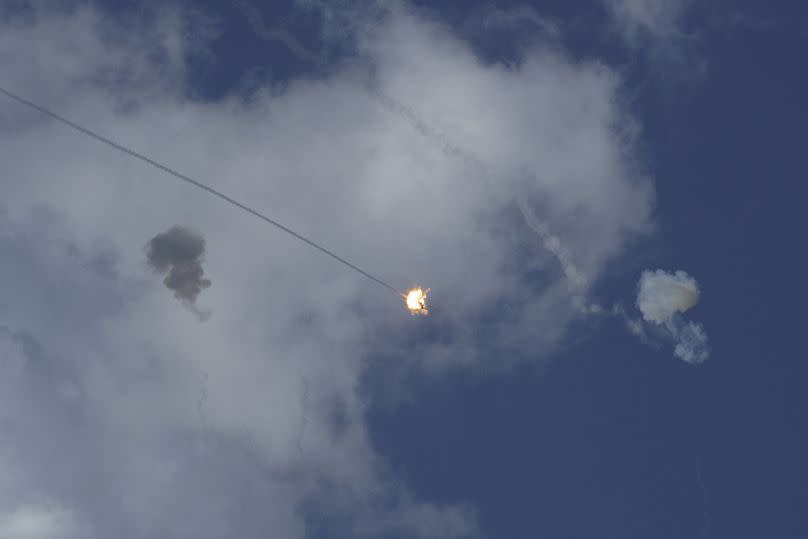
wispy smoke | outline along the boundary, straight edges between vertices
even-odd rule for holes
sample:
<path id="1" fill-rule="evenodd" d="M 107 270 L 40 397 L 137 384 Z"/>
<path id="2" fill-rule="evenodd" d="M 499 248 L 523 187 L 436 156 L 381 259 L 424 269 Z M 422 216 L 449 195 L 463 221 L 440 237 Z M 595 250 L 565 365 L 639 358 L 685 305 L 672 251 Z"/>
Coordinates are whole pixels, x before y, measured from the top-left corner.
<path id="1" fill-rule="evenodd" d="M 675 342 L 674 355 L 691 364 L 703 363 L 709 356 L 708 338 L 702 324 L 684 320 L 682 315 L 699 302 L 700 293 L 696 280 L 683 271 L 668 273 L 662 270 L 643 272 L 638 283 L 637 306 L 641 312 L 644 320 L 664 328 Z"/>
<path id="2" fill-rule="evenodd" d="M 148 245 L 148 262 L 159 274 L 166 274 L 164 281 L 165 286 L 173 291 L 176 298 L 180 300 L 202 320 L 206 320 L 209 314 L 196 306 L 197 297 L 203 289 L 210 287 L 211 281 L 203 277 L 204 271 L 201 264 L 205 250 L 205 241 L 202 235 L 187 228 L 177 225 L 151 239 Z"/>
<path id="3" fill-rule="evenodd" d="M 485 164 L 472 153 L 453 144 L 446 135 L 424 121 L 414 112 L 412 108 L 385 93 L 376 86 L 368 86 L 362 88 L 384 108 L 389 112 L 405 120 L 424 137 L 437 145 L 437 148 L 447 155 L 458 157 L 486 171 Z"/>
<path id="4" fill-rule="evenodd" d="M 552 234 L 548 226 L 537 218 L 533 212 L 523 200 L 517 200 L 518 206 L 528 226 L 538 234 L 546 250 L 553 254 L 560 264 L 567 281 L 570 292 L 574 294 L 580 294 L 586 286 L 587 282 L 586 278 L 576 267 L 568 250 L 562 243 L 559 238 Z"/>
<path id="5" fill-rule="evenodd" d="M 648 337 L 642 319 L 634 319 L 625 310 L 621 302 L 618 302 L 613 305 L 609 314 L 622 319 L 625 324 L 628 331 L 644 342 L 648 342 Z"/>
<path id="6" fill-rule="evenodd" d="M 702 325 L 694 322 L 683 322 L 678 316 L 673 323 L 669 325 L 669 329 L 673 330 L 677 343 L 674 350 L 674 354 L 681 359 L 689 363 L 696 364 L 701 363 L 708 359 L 710 350 L 707 344 L 708 339 L 705 331 Z"/>
<path id="7" fill-rule="evenodd" d="M 472 162 L 478 166 L 484 167 L 483 163 L 472 154 L 453 144 L 449 138 L 434 127 L 426 123 L 414 112 L 412 108 L 385 93 L 375 84 L 369 83 L 358 86 L 371 98 L 389 112 L 405 120 L 422 135 L 436 144 L 443 153 L 456 156 Z M 286 46 L 288 50 L 304 63 L 316 68 L 322 68 L 326 66 L 328 58 L 326 52 L 314 51 L 308 48 L 289 31 L 281 27 L 269 27 L 264 21 L 260 12 L 255 6 L 244 0 L 234 0 L 235 4 L 241 9 L 256 36 L 262 40 L 278 42 Z M 332 5 L 324 2 L 315 5 L 327 15 L 333 17 Z"/>
<path id="8" fill-rule="evenodd" d="M 436 145 L 444 154 L 458 158 L 476 167 L 484 173 L 491 175 L 485 163 L 472 152 L 462 148 L 453 143 L 448 136 L 421 119 L 412 108 L 384 92 L 377 85 L 369 84 L 360 86 L 371 98 L 389 112 L 408 122 L 416 131 Z M 518 204 L 526 222 L 539 236 L 544 247 L 557 258 L 562 267 L 571 294 L 582 313 L 594 314 L 602 312 L 602 307 L 595 304 L 587 305 L 583 297 L 587 284 L 587 279 L 574 265 L 571 254 L 558 237 L 552 234 L 546 224 L 537 218 L 533 212 L 521 199 Z M 233 0 L 243 11 L 255 33 L 261 39 L 277 41 L 282 43 L 301 60 L 316 66 L 323 66 L 326 56 L 308 49 L 290 33 L 284 29 L 267 27 L 259 12 L 254 6 L 243 0 Z M 330 10 L 330 5 L 325 3 L 319 6 L 323 10 Z"/>
<path id="9" fill-rule="evenodd" d="M 313 52 L 301 43 L 295 36 L 285 29 L 281 27 L 277 27 L 271 28 L 266 25 L 259 10 L 252 4 L 244 0 L 234 0 L 236 5 L 242 10 L 257 37 L 266 40 L 280 42 L 285 46 L 296 56 L 305 62 L 317 67 L 322 67 L 325 63 L 326 59 L 324 54 Z"/>
<path id="10" fill-rule="evenodd" d="M 384 92 L 377 85 L 369 84 L 360 86 L 371 98 L 389 112 L 405 120 L 424 137 L 434 143 L 438 149 L 447 155 L 459 158 L 476 167 L 487 175 L 491 174 L 485 163 L 472 152 L 462 148 L 453 143 L 448 136 L 421 119 L 412 108 Z M 527 224 L 539 235 L 543 245 L 560 263 L 571 293 L 580 310 L 585 313 L 594 314 L 602 312 L 602 307 L 596 304 L 588 305 L 583 298 L 587 283 L 587 279 L 576 267 L 569 251 L 557 236 L 553 235 L 546 224 L 537 218 L 533 212 L 523 201 L 518 200 L 519 208 Z M 321 67 L 325 62 L 325 54 L 311 51 L 289 32 L 281 28 L 271 28 L 266 25 L 259 10 L 244 0 L 234 0 L 235 4 L 241 8 L 256 35 L 261 39 L 275 41 L 282 43 L 301 60 L 314 66 Z M 535 22 L 540 20 L 531 11 L 517 12 L 520 17 L 527 17 Z M 330 12 L 331 7 L 328 3 L 317 4 L 322 9 Z"/>
<path id="11" fill-rule="evenodd" d="M 518 207 L 526 223 L 541 239 L 543 247 L 554 256 L 561 266 L 574 305 L 579 312 L 589 315 L 599 315 L 605 312 L 604 308 L 596 303 L 588 303 L 586 296 L 588 281 L 586 277 L 576 266 L 570 252 L 557 236 L 552 233 L 548 225 L 539 219 L 523 200 L 517 200 Z"/>

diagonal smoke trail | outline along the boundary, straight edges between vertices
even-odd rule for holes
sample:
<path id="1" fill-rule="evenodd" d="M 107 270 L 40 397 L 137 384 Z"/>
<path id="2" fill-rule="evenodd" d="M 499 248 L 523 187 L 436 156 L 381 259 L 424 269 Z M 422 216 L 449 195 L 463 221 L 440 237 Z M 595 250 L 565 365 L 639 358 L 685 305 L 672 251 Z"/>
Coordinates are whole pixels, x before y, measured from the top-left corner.
<path id="1" fill-rule="evenodd" d="M 142 161 L 177 178 L 213 195 L 283 231 L 338 261 L 348 267 L 399 295 L 404 294 L 400 290 L 354 265 L 326 248 L 299 234 L 278 222 L 213 188 L 176 171 L 149 158 L 144 155 L 119 144 L 105 137 L 77 124 L 54 112 L 0 87 L 0 92 L 9 98 L 52 118 L 77 131 Z"/>
<path id="2" fill-rule="evenodd" d="M 299 58 L 316 66 L 321 66 L 325 63 L 325 59 L 324 55 L 313 52 L 300 43 L 296 37 L 286 30 L 280 27 L 275 27 L 271 28 L 266 25 L 259 10 L 252 4 L 244 0 L 234 0 L 234 2 L 243 12 L 254 32 L 261 39 L 280 42 Z"/>
<path id="3" fill-rule="evenodd" d="M 492 172 L 483 160 L 474 153 L 455 144 L 447 135 L 425 121 L 410 107 L 385 92 L 377 85 L 368 83 L 357 86 L 384 109 L 407 122 L 421 135 L 431 142 L 447 156 L 458 158 L 475 167 L 487 176 L 491 176 Z M 552 234 L 547 224 L 540 220 L 521 199 L 518 206 L 526 222 L 540 237 L 544 246 L 560 263 L 570 291 L 584 312 L 593 313 L 603 311 L 602 307 L 595 305 L 584 305 L 582 296 L 587 284 L 587 280 L 584 274 L 578 270 L 571 254 L 558 237 Z M 326 58 L 325 53 L 310 50 L 286 29 L 279 27 L 270 28 L 265 23 L 259 10 L 244 0 L 234 0 L 235 4 L 241 9 L 257 37 L 265 40 L 281 42 L 300 60 L 318 68 L 324 67 Z M 320 8 L 327 11 L 331 9 L 328 4 L 321 4 Z"/>
<path id="4" fill-rule="evenodd" d="M 440 148 L 445 154 L 460 157 L 483 169 L 487 168 L 476 156 L 452 143 L 447 136 L 423 121 L 419 117 L 410 107 L 384 92 L 377 86 L 370 83 L 357 85 L 358 87 L 385 109 L 395 115 L 404 119 L 423 136 L 438 144 Z M 286 46 L 288 50 L 300 60 L 316 68 L 322 68 L 326 67 L 327 55 L 323 52 L 310 50 L 289 31 L 281 27 L 268 27 L 264 21 L 260 11 L 253 5 L 243 0 L 233 0 L 242 11 L 256 36 L 263 40 L 278 42 Z M 322 4 L 320 8 L 326 11 L 330 11 L 330 6 Z"/>
<path id="5" fill-rule="evenodd" d="M 517 202 L 518 207 L 529 227 L 539 235 L 546 250 L 553 254 L 559 262 L 567 280 L 570 292 L 574 294 L 579 293 L 586 287 L 587 281 L 584 275 L 576 268 L 571 255 L 567 249 L 556 236 L 552 234 L 547 225 L 543 222 L 539 220 L 524 201 L 520 199 Z"/>

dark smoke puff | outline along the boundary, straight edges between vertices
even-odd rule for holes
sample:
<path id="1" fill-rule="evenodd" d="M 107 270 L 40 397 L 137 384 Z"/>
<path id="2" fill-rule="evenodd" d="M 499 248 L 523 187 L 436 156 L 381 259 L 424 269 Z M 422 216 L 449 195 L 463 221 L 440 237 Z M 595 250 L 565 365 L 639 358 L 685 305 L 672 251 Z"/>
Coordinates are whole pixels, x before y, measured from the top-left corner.
<path id="1" fill-rule="evenodd" d="M 201 264 L 205 250 L 205 241 L 202 235 L 185 227 L 175 226 L 166 231 L 157 235 L 148 243 L 148 262 L 160 274 L 167 274 L 164 280 L 166 287 L 173 291 L 176 298 L 181 300 L 194 310 L 200 317 L 205 317 L 196 307 L 196 300 L 201 291 L 211 286 L 211 281 L 204 277 L 204 271 Z"/>
<path id="2" fill-rule="evenodd" d="M 210 280 L 203 278 L 203 271 L 201 267 L 195 264 L 178 264 L 171 267 L 171 270 L 164 280 L 164 283 L 169 289 L 174 290 L 176 297 L 194 302 L 203 288 L 208 288 L 211 284 Z"/>

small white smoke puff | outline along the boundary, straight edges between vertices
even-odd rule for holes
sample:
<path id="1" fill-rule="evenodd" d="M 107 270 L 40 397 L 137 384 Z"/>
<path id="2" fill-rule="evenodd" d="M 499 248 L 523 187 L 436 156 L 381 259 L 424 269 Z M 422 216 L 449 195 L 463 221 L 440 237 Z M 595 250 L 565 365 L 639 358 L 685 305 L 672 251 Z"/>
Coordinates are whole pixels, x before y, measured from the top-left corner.
<path id="1" fill-rule="evenodd" d="M 641 276 L 638 287 L 637 305 L 646 321 L 662 324 L 671 319 L 675 313 L 683 313 L 698 303 L 699 299 L 699 290 L 695 280 L 682 271 L 669 274 L 660 269 L 655 271 L 644 271 Z"/>
<path id="2" fill-rule="evenodd" d="M 708 340 L 705 330 L 700 324 L 685 321 L 681 315 L 698 303 L 700 294 L 696 280 L 683 271 L 668 273 L 662 270 L 643 271 L 638 285 L 637 306 L 641 312 L 644 320 L 665 327 L 675 342 L 674 355 L 691 364 L 703 363 L 709 356 Z"/>

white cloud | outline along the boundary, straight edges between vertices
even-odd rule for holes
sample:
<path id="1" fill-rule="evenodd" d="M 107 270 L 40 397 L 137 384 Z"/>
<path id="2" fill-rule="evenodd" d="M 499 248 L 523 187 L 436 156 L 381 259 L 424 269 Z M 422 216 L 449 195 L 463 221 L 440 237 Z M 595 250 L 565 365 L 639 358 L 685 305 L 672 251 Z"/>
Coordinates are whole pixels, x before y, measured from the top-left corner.
<path id="1" fill-rule="evenodd" d="M 618 127 L 630 119 L 616 104 L 617 76 L 602 65 L 575 63 L 554 50 L 532 49 L 518 69 L 483 64 L 450 30 L 399 10 L 358 38 L 365 58 L 373 65 L 377 88 L 435 127 L 426 133 L 367 95 L 355 70 L 347 66 L 321 80 L 290 81 L 284 89 L 264 88 L 249 98 L 205 103 L 188 100 L 182 51 L 198 46 L 182 38 L 183 18 L 175 13 L 133 37 L 92 10 L 83 9 L 0 27 L 0 56 L 10 88 L 253 205 L 401 288 L 417 282 L 433 288 L 433 317 L 413 320 L 394 295 L 273 229 L 173 179 L 8 102 L 0 104 L 0 144 L 5 179 L 0 224 L 0 323 L 28 342 L 18 414 L 9 417 L 20 435 L 0 443 L 0 467 L 13 462 L 16 486 L 0 483 L 0 502 L 22 492 L 55 498 L 80 522 L 92 522 L 94 537 L 259 537 L 302 538 L 309 504 L 348 516 L 356 534 L 452 537 L 474 533 L 474 515 L 460 500 L 450 506 L 424 503 L 393 480 L 371 444 L 362 418 L 365 405 L 355 390 L 365 361 L 383 352 L 428 369 L 463 360 L 469 368 L 497 368 L 477 347 L 474 326 L 493 299 L 512 306 L 509 318 L 491 328 L 489 346 L 548 356 L 577 312 L 553 254 L 538 249 L 513 204 L 524 199 L 575 257 L 575 268 L 593 281 L 634 235 L 647 231 L 651 190 L 646 179 L 632 176 L 631 142 Z M 207 242 L 205 271 L 214 284 L 199 299 L 214 315 L 202 326 L 164 288 L 145 262 L 148 239 L 177 223 L 203 231 Z M 430 133 L 444 133 L 489 168 L 446 152 Z M 412 340 L 425 323 L 445 328 L 448 340 Z M 527 269 L 547 270 L 547 282 L 527 282 Z"/>

